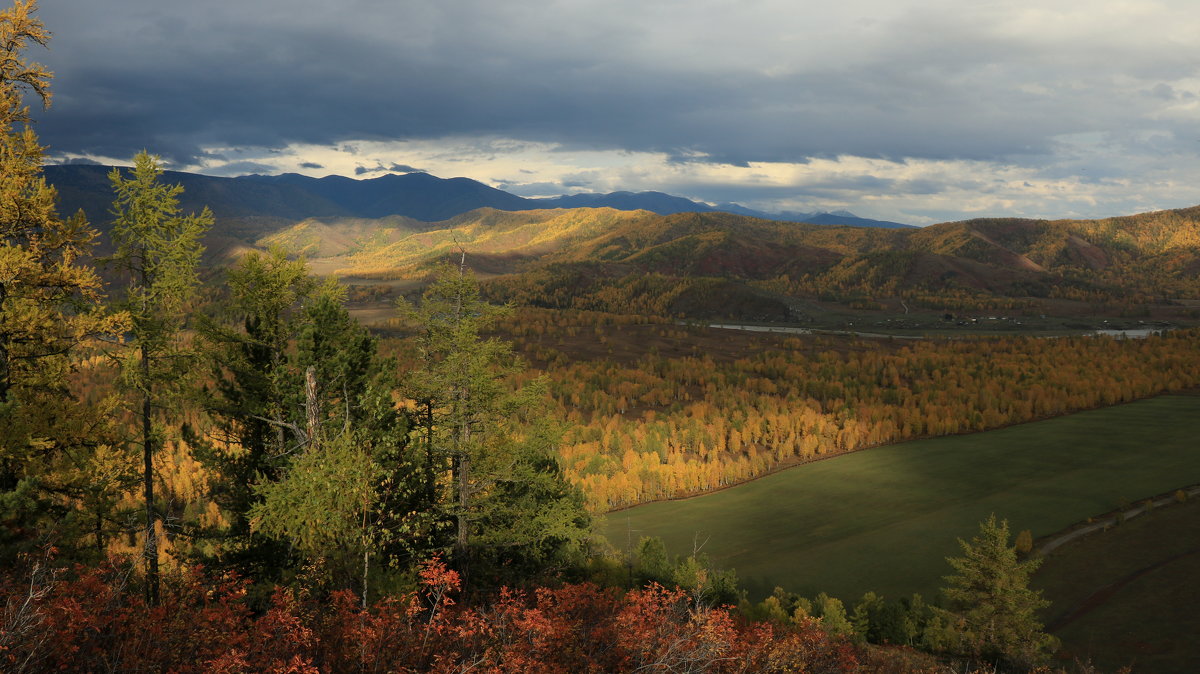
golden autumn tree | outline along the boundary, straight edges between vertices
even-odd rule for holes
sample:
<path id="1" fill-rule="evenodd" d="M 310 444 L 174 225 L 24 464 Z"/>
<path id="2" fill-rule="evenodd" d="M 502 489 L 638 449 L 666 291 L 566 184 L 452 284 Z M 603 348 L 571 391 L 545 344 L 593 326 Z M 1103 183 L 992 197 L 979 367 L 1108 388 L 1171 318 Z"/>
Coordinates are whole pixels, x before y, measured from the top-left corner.
<path id="1" fill-rule="evenodd" d="M 44 150 L 31 126 L 30 111 L 23 98 L 28 94 L 48 107 L 51 72 L 25 58 L 23 51 L 31 44 L 45 45 L 50 35 L 34 16 L 35 0 L 20 0 L 0 14 L 0 510 L 4 535 L 26 540 L 61 533 L 79 514 L 72 502 L 87 502 L 96 485 L 90 484 L 82 465 L 100 444 L 102 414 L 80 404 L 68 385 L 77 364 L 72 351 L 92 335 L 119 330 L 120 319 L 106 316 L 101 306 L 101 283 L 92 267 L 81 262 L 96 236 L 81 213 L 65 219 L 56 212 L 56 192 L 41 176 Z M 101 545 L 102 522 L 96 523 L 97 547 Z"/>

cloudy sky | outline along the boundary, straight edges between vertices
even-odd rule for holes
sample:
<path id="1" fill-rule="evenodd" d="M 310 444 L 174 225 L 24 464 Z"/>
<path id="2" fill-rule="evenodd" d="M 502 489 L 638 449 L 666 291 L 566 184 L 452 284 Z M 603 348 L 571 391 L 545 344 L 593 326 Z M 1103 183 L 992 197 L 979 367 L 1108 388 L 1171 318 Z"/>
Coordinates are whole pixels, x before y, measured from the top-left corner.
<path id="1" fill-rule="evenodd" d="M 1200 10 L 1194 0 L 546 0 L 202 0 L 41 0 L 40 17 L 53 34 L 49 49 L 30 54 L 55 71 L 53 107 L 39 114 L 38 132 L 58 161 L 89 159 L 120 164 L 145 147 L 178 169 L 214 175 L 292 172 L 375 177 L 387 171 L 424 170 L 443 177 L 467 176 L 518 194 L 540 196 L 580 191 L 659 190 L 713 203 L 732 201 L 764 210 L 850 210 L 862 216 L 920 224 L 978 216 L 1093 217 L 1200 204 Z"/>

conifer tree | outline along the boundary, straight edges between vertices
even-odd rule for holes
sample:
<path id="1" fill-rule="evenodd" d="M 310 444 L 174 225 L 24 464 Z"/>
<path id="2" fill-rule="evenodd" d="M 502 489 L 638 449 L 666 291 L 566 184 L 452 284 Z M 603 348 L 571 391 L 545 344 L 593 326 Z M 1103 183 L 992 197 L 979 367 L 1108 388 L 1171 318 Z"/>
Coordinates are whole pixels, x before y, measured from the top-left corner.
<path id="1" fill-rule="evenodd" d="M 1024 667 L 1035 665 L 1044 660 L 1058 640 L 1044 633 L 1036 614 L 1050 603 L 1041 597 L 1041 592 L 1028 588 L 1029 578 L 1039 565 L 1040 559 L 1020 561 L 1015 547 L 1009 544 L 1010 533 L 1007 520 L 997 522 L 993 514 L 980 525 L 980 533 L 969 542 L 958 539 L 965 556 L 946 559 L 956 573 L 943 578 L 949 585 L 941 590 L 949 603 L 949 610 L 940 610 L 949 627 L 955 650 L 964 655 Z"/>
<path id="2" fill-rule="evenodd" d="M 50 35 L 34 16 L 35 0 L 20 0 L 0 14 L 0 514 L 9 526 L 0 527 L 6 533 L 36 531 L 27 523 L 49 521 L 59 524 L 79 514 L 69 503 L 73 498 L 85 501 L 108 485 L 86 485 L 87 460 L 92 450 L 105 444 L 103 408 L 82 406 L 67 384 L 78 363 L 72 351 L 91 336 L 121 331 L 121 316 L 106 316 L 101 306 L 101 282 L 92 268 L 81 262 L 96 236 L 81 212 L 65 220 L 56 213 L 56 192 L 42 177 L 43 150 L 32 128 L 29 109 L 22 99 L 28 92 L 49 107 L 51 74 L 41 65 L 27 61 L 23 53 L 30 44 L 45 45 Z M 102 547 L 103 513 L 96 514 L 96 547 Z"/>
<path id="3" fill-rule="evenodd" d="M 112 210 L 114 221 L 112 236 L 117 250 L 111 259 L 126 276 L 125 296 L 121 305 L 131 317 L 130 343 L 132 350 L 122 360 L 122 383 L 135 395 L 142 453 L 142 477 L 145 506 L 145 548 L 147 599 L 157 604 L 159 586 L 153 460 L 163 440 L 163 429 L 155 424 L 156 413 L 169 411 L 194 365 L 194 355 L 181 340 L 187 309 L 199 280 L 197 270 L 203 248 L 201 238 L 214 221 L 207 207 L 199 214 L 182 215 L 177 202 L 183 186 L 159 183 L 162 172 L 157 158 L 144 151 L 134 157 L 134 166 L 128 178 L 117 168 L 108 175 L 116 196 Z"/>
<path id="4" fill-rule="evenodd" d="M 274 249 L 265 254 L 250 252 L 228 271 L 224 285 L 229 294 L 214 305 L 214 315 L 200 315 L 198 329 L 213 385 L 202 390 L 200 403 L 213 422 L 203 437 L 190 437 L 198 457 L 211 472 L 212 497 L 225 514 L 229 524 L 224 530 L 202 532 L 205 537 L 216 540 L 214 555 L 205 559 L 206 564 L 231 567 L 250 577 L 266 581 L 288 565 L 287 543 L 252 532 L 248 512 L 259 500 L 254 491 L 255 484 L 280 480 L 291 458 L 304 447 L 300 424 L 303 412 L 295 407 L 303 377 L 295 372 L 295 342 L 304 326 L 304 306 L 319 289 L 303 260 L 289 260 L 283 249 Z"/>
<path id="5" fill-rule="evenodd" d="M 462 268 L 445 267 L 439 271 L 436 281 L 424 294 L 419 308 L 402 305 L 402 311 L 418 323 L 422 332 L 418 338 L 420 367 L 408 376 L 408 394 L 426 408 L 418 417 L 425 451 L 424 470 L 427 492 L 433 495 L 436 489 L 436 477 L 447 463 L 452 474 L 451 497 L 456 505 L 450 509 L 455 523 L 455 551 L 463 559 L 470 543 L 471 515 L 475 493 L 472 466 L 473 451 L 485 434 L 516 409 L 518 403 L 505 387 L 505 378 L 515 371 L 515 358 L 508 343 L 495 339 L 483 339 L 479 333 L 493 324 L 505 310 L 481 300 L 477 286 Z"/>
<path id="6" fill-rule="evenodd" d="M 197 442 L 203 462 L 213 470 L 213 495 L 230 520 L 229 528 L 216 534 L 216 561 L 264 582 L 286 570 L 290 562 L 310 561 L 327 570 L 338 586 L 361 586 L 365 598 L 371 561 L 389 548 L 399 513 L 407 513 L 408 484 L 414 471 L 403 461 L 408 428 L 393 399 L 395 365 L 378 355 L 376 341 L 343 307 L 344 291 L 334 280 L 321 283 L 310 277 L 304 260 L 290 260 L 281 248 L 264 255 L 250 252 L 227 274 L 229 296 L 199 323 L 216 385 L 201 398 L 214 422 L 212 430 Z"/>
<path id="7" fill-rule="evenodd" d="M 565 482 L 554 454 L 559 435 L 551 428 L 530 422 L 542 415 L 545 396 L 544 383 L 539 380 L 514 389 L 511 379 L 521 368 L 509 342 L 483 336 L 508 309 L 483 302 L 476 282 L 463 265 L 442 267 L 417 308 L 401 303 L 401 312 L 419 325 L 417 369 L 405 375 L 405 394 L 420 406 L 413 422 L 426 490 L 454 522 L 454 557 L 464 573 L 470 560 L 482 561 L 493 573 L 505 566 L 521 566 L 532 572 L 561 562 L 561 555 L 585 545 L 591 523 L 579 493 Z M 449 472 L 449 482 L 440 478 Z"/>

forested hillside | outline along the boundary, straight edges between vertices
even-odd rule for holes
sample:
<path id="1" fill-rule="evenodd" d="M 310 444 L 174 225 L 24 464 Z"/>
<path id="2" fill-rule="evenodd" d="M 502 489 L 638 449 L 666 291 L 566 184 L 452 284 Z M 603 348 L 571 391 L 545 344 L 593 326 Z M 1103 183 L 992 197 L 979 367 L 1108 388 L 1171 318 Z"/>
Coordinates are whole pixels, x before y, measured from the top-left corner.
<path id="1" fill-rule="evenodd" d="M 685 213 L 670 215 L 600 209 L 508 213 L 484 209 L 417 229 L 413 223 L 309 220 L 256 241 L 259 246 L 278 244 L 309 254 L 316 268 L 356 279 L 385 281 L 422 278 L 435 263 L 464 250 L 470 253 L 470 265 L 491 277 L 487 290 L 492 297 L 520 305 L 690 317 L 783 320 L 794 318 L 791 299 L 826 299 L 854 307 L 873 306 L 892 298 L 938 310 L 1024 307 L 1045 314 L 1057 300 L 1108 304 L 1115 307 L 1198 298 L 1196 240 L 1200 233 L 1200 212 L 1195 208 L 1094 221 L 977 220 L 937 225 L 918 230 L 888 230 L 775 222 L 721 213 Z"/>
<path id="2" fill-rule="evenodd" d="M 0 14 L 0 668 L 6 671 L 946 672 L 981 667 L 1027 670 L 1050 662 L 1055 644 L 1033 614 L 1044 602 L 1026 586 L 1035 561 L 1019 557 L 1006 521 L 993 516 L 949 563 L 944 598 L 887 603 L 872 595 L 848 611 L 841 600 L 821 593 L 812 601 L 780 587 L 769 598 L 750 597 L 738 585 L 736 569 L 718 569 L 701 553 L 672 554 L 655 538 L 612 544 L 593 528 L 603 513 L 649 501 L 701 494 L 754 479 L 768 472 L 904 439 L 969 433 L 1200 386 L 1200 330 L 1181 327 L 1136 340 L 1072 335 L 897 340 L 843 333 L 774 334 L 720 329 L 684 317 L 796 322 L 803 303 L 839 303 L 864 312 L 890 302 L 949 311 L 1012 307 L 1034 315 L 1042 300 L 1128 309 L 1143 301 L 1178 307 L 1198 296 L 1200 207 L 1099 221 L 973 220 L 912 231 L 788 223 L 725 213 L 660 214 L 606 207 L 512 212 L 480 208 L 436 223 L 403 215 L 375 219 L 346 211 L 342 180 L 326 182 L 318 193 L 296 191 L 296 178 L 258 179 L 242 211 L 216 215 L 202 203 L 222 182 L 176 183 L 152 152 L 131 158 L 133 167 L 75 174 L 104 185 L 107 201 L 93 199 L 97 185 L 59 192 L 48 185 L 29 103 L 48 105 L 52 75 L 25 54 L 50 35 L 34 15 L 35 0 L 18 0 Z M 60 216 L 61 199 L 88 200 L 86 211 Z M 380 192 L 377 216 L 393 208 Z"/>

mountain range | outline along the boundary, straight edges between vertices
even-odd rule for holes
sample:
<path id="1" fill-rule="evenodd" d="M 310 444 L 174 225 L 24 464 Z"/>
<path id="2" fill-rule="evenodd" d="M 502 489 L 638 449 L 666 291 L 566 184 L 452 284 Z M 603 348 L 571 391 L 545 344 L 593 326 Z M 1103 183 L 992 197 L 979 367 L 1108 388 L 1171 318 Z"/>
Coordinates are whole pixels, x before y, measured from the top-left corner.
<path id="1" fill-rule="evenodd" d="M 1200 293 L 1200 207 L 1097 220 L 976 219 L 917 228 L 888 229 L 779 222 L 721 212 L 691 212 L 666 215 L 609 208 L 546 209 L 530 211 L 478 209 L 435 224 L 394 216 L 382 219 L 308 219 L 245 244 L 259 248 L 274 245 L 305 255 L 315 273 L 339 276 L 351 283 L 408 283 L 427 277 L 433 267 L 467 253 L 467 264 L 487 278 L 494 298 L 523 305 L 693 317 L 788 320 L 796 298 L 818 298 L 867 307 L 876 304 L 874 298 L 905 298 L 908 303 L 945 308 L 1019 307 L 1035 313 L 1088 310 L 1096 302 L 1120 305 L 1153 302 L 1186 308 Z"/>
<path id="2" fill-rule="evenodd" d="M 163 180 L 184 186 L 180 207 L 186 212 L 209 206 L 218 218 L 237 220 L 241 225 L 269 227 L 310 218 L 377 218 L 401 216 L 424 222 L 440 222 L 479 208 L 513 211 L 566 208 L 612 208 L 623 211 L 644 210 L 661 215 L 689 212 L 728 212 L 771 220 L 888 228 L 906 228 L 906 224 L 860 218 L 849 212 L 825 213 L 767 213 L 732 204 L 710 205 L 659 192 L 584 193 L 545 198 L 521 197 L 467 178 L 439 178 L 426 173 L 390 174 L 371 179 L 355 179 L 339 176 L 315 178 L 292 173 L 271 176 L 253 175 L 229 178 L 168 171 Z M 111 167 L 82 164 L 45 166 L 46 179 L 59 190 L 61 211 L 69 214 L 82 207 L 92 221 L 102 228 L 112 198 L 107 175 Z"/>
<path id="3" fill-rule="evenodd" d="M 782 221 L 731 213 L 661 193 L 578 195 L 547 200 L 525 199 L 468 179 L 442 179 L 418 173 L 362 180 L 334 177 L 315 179 L 293 174 L 221 178 L 171 172 L 164 180 L 185 186 L 181 207 L 189 212 L 211 204 L 218 223 L 205 239 L 207 262 L 224 265 L 246 250 L 278 245 L 306 256 L 314 273 L 344 277 L 352 283 L 383 284 L 425 278 L 433 266 L 467 251 L 470 265 L 487 278 L 493 298 L 526 305 L 665 315 L 777 320 L 794 317 L 795 298 L 825 298 L 852 306 L 872 306 L 877 298 L 905 298 L 906 302 L 941 307 L 1006 307 L 1046 313 L 1074 303 L 1085 308 L 1097 302 L 1132 306 L 1151 301 L 1185 308 L 1200 305 L 1200 207 L 1094 220 L 981 219 L 899 228 L 844 226 L 858 219 L 847 213 L 822 214 L 826 224 Z M 105 166 L 47 166 L 47 179 L 58 187 L 63 213 L 82 208 L 102 231 L 110 197 Z"/>

